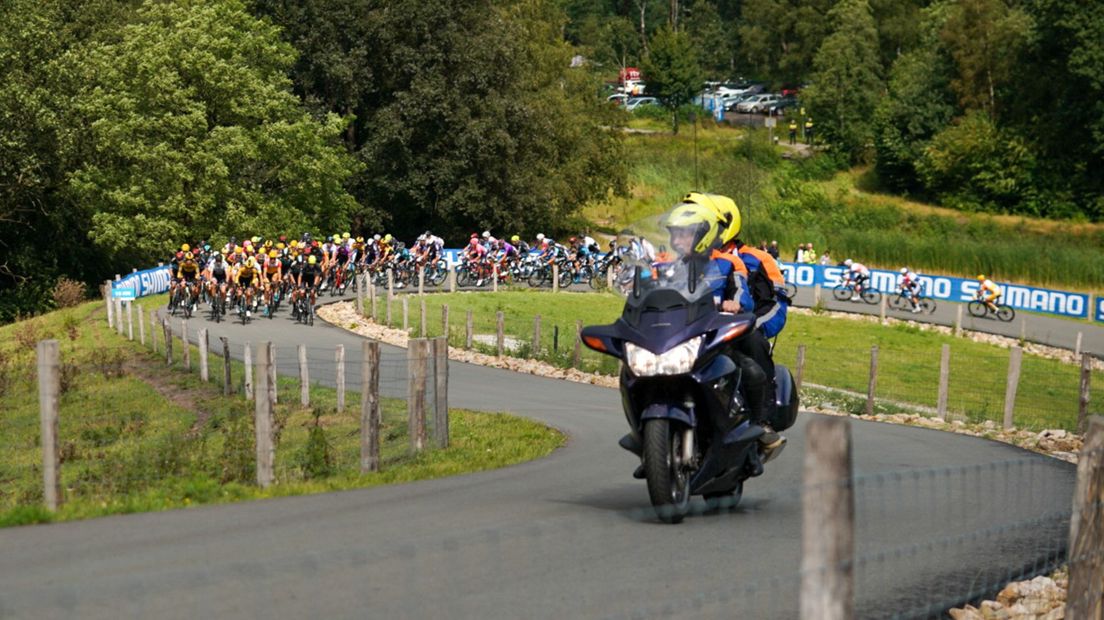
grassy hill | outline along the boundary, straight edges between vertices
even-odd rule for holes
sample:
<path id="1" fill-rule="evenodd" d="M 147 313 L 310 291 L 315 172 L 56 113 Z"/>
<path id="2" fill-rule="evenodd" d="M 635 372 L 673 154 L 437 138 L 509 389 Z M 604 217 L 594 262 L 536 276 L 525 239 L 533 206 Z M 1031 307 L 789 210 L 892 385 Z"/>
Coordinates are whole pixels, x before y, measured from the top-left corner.
<path id="1" fill-rule="evenodd" d="M 836 262 L 850 257 L 878 267 L 897 268 L 906 264 L 917 270 L 971 277 L 982 272 L 1001 280 L 1088 291 L 1096 290 L 1104 280 L 1104 225 L 959 212 L 880 193 L 868 170 L 840 172 L 829 158 L 820 155 L 804 161 L 783 159 L 784 148 L 769 145 L 766 130 L 718 126 L 707 120 L 697 131 L 696 148 L 693 128 L 685 125 L 677 136 L 661 120 L 637 119 L 631 126 L 653 132 L 626 135 L 631 181 L 631 196 L 588 208 L 584 215 L 600 229 L 611 232 L 626 227 L 657 230 L 655 219 L 692 187 L 733 196 L 744 214 L 744 241 L 779 240 L 784 257 L 792 257 L 797 244 L 812 242 L 818 253 L 828 249 Z"/>

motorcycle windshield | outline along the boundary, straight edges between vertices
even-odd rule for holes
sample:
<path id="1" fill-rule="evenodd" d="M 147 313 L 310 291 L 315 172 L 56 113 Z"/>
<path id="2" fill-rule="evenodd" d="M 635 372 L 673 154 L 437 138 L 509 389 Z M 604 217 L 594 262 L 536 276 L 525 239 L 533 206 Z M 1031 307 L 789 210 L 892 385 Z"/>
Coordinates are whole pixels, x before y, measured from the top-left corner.
<path id="1" fill-rule="evenodd" d="M 626 303 L 622 318 L 629 326 L 639 331 L 652 334 L 665 344 L 677 334 L 686 332 L 688 327 L 707 317 L 716 315 L 719 302 L 725 286 L 725 277 L 713 262 L 699 257 L 677 258 L 668 262 L 632 264 L 630 270 L 632 281 L 622 288 L 626 295 Z"/>

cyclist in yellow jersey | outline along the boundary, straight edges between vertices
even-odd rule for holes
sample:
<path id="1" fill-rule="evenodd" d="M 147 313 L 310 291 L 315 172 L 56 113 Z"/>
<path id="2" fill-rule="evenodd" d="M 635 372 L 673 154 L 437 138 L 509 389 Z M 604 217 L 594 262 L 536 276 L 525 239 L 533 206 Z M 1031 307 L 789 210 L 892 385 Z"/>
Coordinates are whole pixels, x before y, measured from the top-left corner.
<path id="1" fill-rule="evenodd" d="M 978 275 L 977 278 L 979 285 L 976 295 L 977 299 L 982 299 L 990 309 L 991 311 L 996 312 L 998 309 L 996 302 L 1001 298 L 1002 293 L 998 286 L 984 275 Z"/>
<path id="2" fill-rule="evenodd" d="M 233 278 L 234 283 L 243 289 L 246 301 L 246 316 L 250 318 L 252 306 L 254 281 L 259 280 L 260 270 L 254 258 L 250 257 L 235 270 Z"/>

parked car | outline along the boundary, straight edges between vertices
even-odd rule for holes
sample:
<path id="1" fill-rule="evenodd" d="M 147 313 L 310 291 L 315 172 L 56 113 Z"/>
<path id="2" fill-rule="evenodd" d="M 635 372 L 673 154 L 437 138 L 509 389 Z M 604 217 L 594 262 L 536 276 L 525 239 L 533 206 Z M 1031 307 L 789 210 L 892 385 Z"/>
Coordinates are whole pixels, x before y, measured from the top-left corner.
<path id="1" fill-rule="evenodd" d="M 614 104 L 619 106 L 625 104 L 628 99 L 630 99 L 629 95 L 622 93 L 616 93 L 607 97 L 607 101 Z"/>
<path id="2" fill-rule="evenodd" d="M 637 97 L 629 99 L 625 104 L 625 109 L 630 112 L 640 107 L 658 105 L 659 103 L 658 99 L 654 97 Z"/>
<path id="3" fill-rule="evenodd" d="M 746 94 L 748 95 L 734 95 L 724 99 L 724 107 L 726 111 L 731 111 L 735 110 L 738 104 L 747 99 L 756 95 Z"/>
<path id="4" fill-rule="evenodd" d="M 777 116 L 785 114 L 785 110 L 792 108 L 796 108 L 798 104 L 797 96 L 783 96 L 776 102 L 770 105 L 767 109 L 767 113 L 772 116 Z"/>
<path id="5" fill-rule="evenodd" d="M 750 97 L 740 102 L 736 107 L 736 111 L 742 113 L 751 113 L 755 114 L 765 112 L 769 107 L 781 98 L 775 94 L 758 94 Z"/>

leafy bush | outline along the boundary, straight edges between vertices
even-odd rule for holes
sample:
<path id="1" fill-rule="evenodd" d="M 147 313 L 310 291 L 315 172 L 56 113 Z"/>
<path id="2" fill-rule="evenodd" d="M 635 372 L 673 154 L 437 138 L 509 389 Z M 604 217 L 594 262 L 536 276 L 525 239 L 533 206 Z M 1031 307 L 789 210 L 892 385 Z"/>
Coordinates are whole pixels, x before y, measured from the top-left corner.
<path id="1" fill-rule="evenodd" d="M 57 308 L 67 308 L 75 306 L 84 301 L 86 297 L 87 289 L 85 283 L 76 281 L 65 277 L 61 277 L 57 281 L 52 291 L 52 297 Z"/>
<path id="2" fill-rule="evenodd" d="M 232 482 L 251 483 L 255 480 L 255 450 L 253 422 L 252 417 L 245 412 L 243 407 L 229 415 L 227 420 L 218 427 L 223 439 L 223 447 L 219 459 L 220 481 L 224 483 Z"/>
<path id="3" fill-rule="evenodd" d="M 336 465 L 332 447 L 327 439 L 320 422 L 322 411 L 317 408 L 312 411 L 315 419 L 309 430 L 307 442 L 299 453 L 297 461 L 304 479 L 315 479 L 328 477 L 334 474 L 336 470 Z"/>

